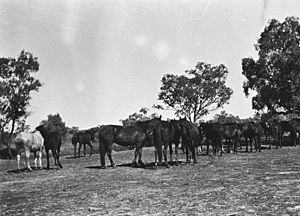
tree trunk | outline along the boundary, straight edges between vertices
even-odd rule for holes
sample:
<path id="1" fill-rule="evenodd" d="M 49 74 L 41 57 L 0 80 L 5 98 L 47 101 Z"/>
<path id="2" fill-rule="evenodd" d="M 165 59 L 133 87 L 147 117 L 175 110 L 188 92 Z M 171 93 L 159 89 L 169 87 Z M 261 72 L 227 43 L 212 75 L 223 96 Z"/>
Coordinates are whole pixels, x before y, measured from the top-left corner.
<path id="1" fill-rule="evenodd" d="M 10 144 L 9 142 L 6 142 L 7 150 L 9 159 L 13 159 L 13 156 L 11 151 Z"/>
<path id="2" fill-rule="evenodd" d="M 12 138 L 12 136 L 14 131 L 15 125 L 15 121 L 16 123 L 15 118 L 12 123 L 12 127 L 8 138 L 6 141 L 8 155 L 9 157 L 9 159 L 13 159 L 13 156 L 11 150 L 10 145 Z"/>

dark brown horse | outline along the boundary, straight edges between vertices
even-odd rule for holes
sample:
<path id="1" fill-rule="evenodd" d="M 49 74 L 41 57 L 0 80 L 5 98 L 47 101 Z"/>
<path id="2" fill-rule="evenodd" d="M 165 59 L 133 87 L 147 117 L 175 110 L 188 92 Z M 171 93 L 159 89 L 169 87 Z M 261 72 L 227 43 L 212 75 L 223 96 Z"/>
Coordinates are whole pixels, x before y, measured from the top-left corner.
<path id="1" fill-rule="evenodd" d="M 135 157 L 133 161 L 135 165 L 137 156 L 139 156 L 138 163 L 143 164 L 141 159 L 142 149 L 144 142 L 146 142 L 150 133 L 153 134 L 153 138 L 155 149 L 155 166 L 157 166 L 157 155 L 159 158 L 159 162 L 163 161 L 162 160 L 161 137 L 161 120 L 156 118 L 154 119 L 142 122 L 138 122 L 134 125 L 130 126 L 126 126 L 110 125 L 102 126 L 99 131 L 99 144 L 100 156 L 101 168 L 106 168 L 105 163 L 105 155 L 107 154 L 111 164 L 114 168 L 115 165 L 113 161 L 111 153 L 112 153 L 112 144 L 115 143 L 124 146 L 131 146 L 135 145 L 136 149 L 135 153 Z"/>
<path id="2" fill-rule="evenodd" d="M 243 135 L 245 139 L 246 143 L 246 152 L 248 152 L 248 144 L 250 144 L 251 151 L 252 153 L 252 146 L 254 142 L 255 150 L 261 152 L 261 139 L 263 132 L 263 128 L 260 123 L 256 122 L 251 122 L 249 123 L 245 123 L 247 124 L 243 125 Z"/>
<path id="3" fill-rule="evenodd" d="M 161 128 L 161 136 L 163 148 L 163 154 L 165 163 L 168 168 L 169 166 L 167 160 L 167 150 L 169 146 L 170 148 L 170 160 L 172 163 L 172 144 L 175 143 L 176 160 L 176 166 L 178 163 L 178 147 L 180 135 L 179 134 L 179 123 L 174 120 L 169 121 L 171 122 L 166 121 L 162 121 Z"/>
<path id="4" fill-rule="evenodd" d="M 195 149 L 199 146 L 200 142 L 200 136 L 198 128 L 191 122 L 190 122 L 185 118 L 179 120 L 180 132 L 181 138 L 182 136 L 182 141 L 184 144 L 186 151 L 186 161 L 189 162 L 189 152 L 191 152 L 194 165 L 196 162 L 197 164 L 196 153 Z"/>
<path id="5" fill-rule="evenodd" d="M 265 132 L 265 136 L 273 137 L 273 143 L 275 144 L 276 148 L 281 147 L 282 147 L 282 129 L 280 124 L 277 120 L 273 119 L 269 119 L 268 121 L 261 121 L 260 123 Z M 271 141 L 269 137 L 269 149 L 271 149 L 272 142 Z"/>
<path id="6" fill-rule="evenodd" d="M 173 151 L 172 146 L 174 143 L 175 147 L 175 165 L 178 165 L 178 147 L 180 142 L 181 134 L 179 122 L 179 120 L 171 120 L 168 125 L 169 129 L 169 148 L 170 160 L 171 164 L 173 161 L 173 157 L 172 159 Z"/>
<path id="7" fill-rule="evenodd" d="M 207 145 L 207 154 L 206 152 L 207 156 L 209 152 L 209 146 L 211 142 L 211 144 L 213 149 L 213 153 L 215 156 L 218 150 L 220 151 L 220 156 L 222 156 L 223 151 L 224 153 L 223 146 L 223 133 L 224 133 L 222 125 L 218 122 L 202 122 L 199 127 L 199 131 L 203 131 L 202 132 L 206 139 Z"/>
<path id="8" fill-rule="evenodd" d="M 95 138 L 95 134 L 91 131 L 90 130 L 87 130 L 83 131 L 79 131 L 74 134 L 72 138 L 72 143 L 74 147 L 74 156 L 76 159 L 76 151 L 77 143 L 79 144 L 78 147 L 78 158 L 80 158 L 80 155 L 82 144 L 84 148 L 84 158 L 86 155 L 86 146 L 87 144 L 90 148 L 90 156 L 92 155 L 93 147 L 93 145 L 92 144 Z"/>
<path id="9" fill-rule="evenodd" d="M 56 131 L 49 131 L 45 125 L 41 125 L 37 127 L 36 126 L 36 130 L 40 132 L 44 139 L 44 143 L 47 159 L 47 169 L 51 168 L 50 167 L 49 156 L 49 150 L 51 150 L 55 162 L 55 166 L 56 166 L 61 169 L 62 168 L 63 168 L 59 160 L 60 153 L 60 149 L 62 142 L 61 135 Z"/>
<path id="10" fill-rule="evenodd" d="M 235 153 L 237 153 L 237 147 L 240 146 L 242 133 L 242 129 L 240 127 L 237 123 L 224 123 L 226 124 L 222 124 L 223 130 L 223 138 L 227 139 L 232 141 L 233 151 Z"/>

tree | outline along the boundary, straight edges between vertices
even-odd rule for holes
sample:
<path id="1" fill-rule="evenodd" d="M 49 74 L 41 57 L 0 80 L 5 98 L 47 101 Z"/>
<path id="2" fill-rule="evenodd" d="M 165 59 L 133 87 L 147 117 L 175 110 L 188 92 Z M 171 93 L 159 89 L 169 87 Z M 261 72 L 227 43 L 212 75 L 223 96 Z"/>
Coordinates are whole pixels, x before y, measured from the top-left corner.
<path id="1" fill-rule="evenodd" d="M 149 109 L 147 108 L 142 108 L 138 111 L 140 112 L 136 112 L 130 115 L 129 116 L 129 117 L 123 120 L 120 120 L 124 126 L 128 126 L 132 125 L 138 121 L 142 121 L 149 120 L 155 117 L 156 117 L 160 116 L 156 113 L 152 113 L 151 115 L 148 115 Z"/>
<path id="2" fill-rule="evenodd" d="M 239 116 L 235 116 L 231 114 L 229 114 L 224 110 L 223 110 L 219 113 L 221 114 L 217 114 L 213 117 L 213 121 L 215 122 L 219 122 L 224 124 L 229 123 L 239 123 L 241 122 L 241 118 L 240 120 Z"/>
<path id="3" fill-rule="evenodd" d="M 250 57 L 242 59 L 242 73 L 247 79 L 243 84 L 244 94 L 249 97 L 249 91 L 252 90 L 257 93 L 252 99 L 252 106 L 255 110 L 268 112 L 272 115 L 283 114 L 300 114 L 300 30 L 299 19 L 295 17 L 287 17 L 282 23 L 275 19 L 270 20 L 259 38 L 255 47 L 259 57 L 257 61 Z"/>
<path id="4" fill-rule="evenodd" d="M 53 115 L 51 114 L 48 115 L 47 120 L 44 120 L 40 123 L 43 124 L 44 124 L 49 131 L 56 131 L 60 133 L 63 137 L 65 137 L 67 132 L 67 127 L 65 126 L 65 122 L 63 122 L 61 117 L 58 113 Z"/>
<path id="5" fill-rule="evenodd" d="M 215 66 L 210 65 L 203 62 L 199 62 L 194 69 L 186 70 L 185 72 L 188 76 L 168 74 L 164 75 L 161 81 L 162 83 L 158 97 L 167 107 L 165 108 L 161 106 L 155 106 L 158 108 L 167 109 L 172 108 L 177 116 L 183 115 L 193 122 L 200 120 L 200 118 L 208 113 L 221 107 L 228 102 L 233 92 L 230 88 L 225 85 L 225 83 L 228 72 L 227 68 L 222 64 Z"/>
<path id="6" fill-rule="evenodd" d="M 35 57 L 30 53 L 23 50 L 17 59 L 11 58 L 0 58 L 0 129 L 1 137 L 5 132 L 9 131 L 9 140 L 10 140 L 14 132 L 16 127 L 20 126 L 25 125 L 25 119 L 29 116 L 30 112 L 28 111 L 29 103 L 31 99 L 31 93 L 38 90 L 42 85 L 40 81 L 33 76 L 39 69 L 39 63 L 37 57 Z M 8 145 L 7 146 L 9 156 L 12 157 L 9 144 L 9 141 L 4 144 Z"/>

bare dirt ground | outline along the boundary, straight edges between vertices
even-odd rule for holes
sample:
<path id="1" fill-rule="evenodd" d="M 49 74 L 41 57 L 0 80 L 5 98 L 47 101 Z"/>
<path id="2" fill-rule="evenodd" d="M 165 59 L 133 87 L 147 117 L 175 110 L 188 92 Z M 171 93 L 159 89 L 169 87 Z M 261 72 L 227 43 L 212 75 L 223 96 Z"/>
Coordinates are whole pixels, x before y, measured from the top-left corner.
<path id="1" fill-rule="evenodd" d="M 75 159 L 70 156 L 63 156 L 61 160 L 64 167 L 62 170 L 38 170 L 30 172 L 24 171 L 20 173 L 15 172 L 16 164 L 14 160 L 0 160 L 0 214 L 5 215 L 153 215 L 300 215 L 300 146 L 271 150 L 265 149 L 260 153 L 244 153 L 244 150 L 236 154 L 226 154 L 221 157 L 199 156 L 197 165 L 185 164 L 184 155 L 180 155 L 181 162 L 179 166 L 171 166 L 171 168 L 160 167 L 156 171 L 148 164 L 154 160 L 153 148 L 144 148 L 143 153 L 143 159 L 146 164 L 146 168 L 132 168 L 130 164 L 134 151 L 113 152 L 113 157 L 118 167 L 114 169 L 110 167 L 105 170 L 99 169 L 99 154 Z"/>

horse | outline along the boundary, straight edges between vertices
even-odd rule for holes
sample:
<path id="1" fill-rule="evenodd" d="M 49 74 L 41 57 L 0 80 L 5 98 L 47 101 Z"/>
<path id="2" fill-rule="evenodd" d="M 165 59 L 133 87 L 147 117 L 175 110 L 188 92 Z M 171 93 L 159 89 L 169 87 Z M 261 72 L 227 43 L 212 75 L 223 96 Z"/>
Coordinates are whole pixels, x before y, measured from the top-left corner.
<path id="1" fill-rule="evenodd" d="M 44 139 L 44 143 L 47 159 L 47 169 L 51 168 L 50 167 L 49 156 L 49 150 L 51 150 L 52 154 L 53 157 L 55 162 L 55 166 L 60 169 L 63 168 L 59 160 L 60 153 L 60 149 L 62 142 L 61 135 L 56 131 L 49 131 L 47 127 L 45 125 L 41 125 L 37 127 L 36 126 L 36 130 L 40 132 Z"/>
<path id="2" fill-rule="evenodd" d="M 177 147 L 176 151 L 175 149 L 176 155 L 176 166 L 178 163 L 178 148 L 179 140 L 180 136 L 175 132 L 179 132 L 178 131 L 176 127 L 180 125 L 175 124 L 175 120 L 171 120 L 170 122 L 166 121 L 162 121 L 161 124 L 161 134 L 162 144 L 164 148 L 163 151 L 164 160 L 167 167 L 169 167 L 167 160 L 167 150 L 169 146 L 170 148 L 170 162 L 172 162 L 172 144 L 175 143 L 175 148 Z"/>
<path id="3" fill-rule="evenodd" d="M 93 149 L 92 142 L 93 142 L 95 138 L 95 134 L 92 131 L 88 130 L 84 130 L 86 131 L 81 131 L 77 132 L 73 135 L 71 140 L 74 147 L 74 158 L 76 158 L 76 151 L 77 143 L 79 144 L 78 149 L 78 158 L 80 158 L 81 147 L 83 144 L 84 150 L 84 158 L 86 155 L 86 145 L 90 146 L 90 157 L 92 154 Z"/>
<path id="4" fill-rule="evenodd" d="M 115 167 L 112 157 L 111 152 L 112 154 L 112 144 L 116 143 L 123 146 L 130 146 L 135 145 L 136 149 L 135 152 L 135 156 L 132 164 L 135 165 L 143 164 L 141 158 L 142 152 L 142 148 L 144 144 L 148 139 L 151 132 L 153 134 L 153 138 L 155 149 L 155 167 L 157 167 L 157 155 L 159 158 L 159 162 L 163 161 L 162 160 L 161 140 L 161 130 L 160 126 L 161 120 L 154 118 L 156 119 L 149 120 L 142 122 L 138 122 L 133 125 L 129 126 L 109 125 L 102 126 L 99 131 L 99 145 L 101 168 L 106 169 L 105 162 L 106 153 L 110 161 L 112 167 Z M 136 162 L 137 156 L 138 158 L 138 162 Z"/>
<path id="5" fill-rule="evenodd" d="M 169 123 L 169 128 L 173 128 L 171 129 L 169 129 L 169 148 L 170 160 L 171 164 L 173 162 L 173 158 L 172 157 L 173 151 L 172 146 L 174 142 L 175 146 L 175 165 L 178 165 L 178 147 L 180 142 L 181 134 L 180 129 L 179 120 L 171 120 Z"/>
<path id="6" fill-rule="evenodd" d="M 236 153 L 237 153 L 237 146 L 240 146 L 242 131 L 237 123 L 225 123 L 227 124 L 222 124 L 223 130 L 223 138 L 227 139 L 232 140 L 233 144 L 233 152 Z"/>
<path id="7" fill-rule="evenodd" d="M 35 157 L 35 161 L 34 159 L 36 169 L 41 168 L 42 168 L 42 152 L 44 145 L 44 139 L 42 135 L 39 131 L 35 131 L 31 133 L 25 132 L 18 133 L 15 139 L 16 148 L 17 154 L 17 170 L 20 171 L 20 155 L 22 150 L 26 151 L 25 152 L 25 159 L 28 171 L 32 171 L 32 169 L 30 166 L 29 158 L 30 156 L 30 151 L 33 151 Z M 39 165 L 37 165 L 37 160 L 39 161 Z"/>
<path id="8" fill-rule="evenodd" d="M 192 155 L 193 163 L 196 164 L 197 162 L 196 156 L 196 152 L 195 150 L 198 146 L 200 142 L 200 136 L 198 128 L 192 123 L 190 122 L 185 118 L 180 118 L 179 122 L 180 128 L 180 133 L 182 138 L 182 142 L 184 143 L 186 150 L 186 161 L 187 163 L 190 162 L 189 159 L 189 153 L 190 151 Z"/>
<path id="9" fill-rule="evenodd" d="M 265 127 L 269 131 L 267 132 L 269 136 L 273 137 L 273 141 L 277 149 L 279 146 L 281 149 L 282 145 L 282 129 L 280 123 L 275 119 L 269 119 L 268 121 L 262 122 L 261 121 L 262 128 L 263 126 L 265 133 L 266 131 Z M 272 144 L 270 140 L 269 141 L 269 149 L 271 149 L 271 144 Z"/>
<path id="10" fill-rule="evenodd" d="M 218 122 L 201 122 L 199 127 L 199 131 L 202 131 L 203 134 L 206 138 L 207 146 L 207 150 L 206 154 L 208 155 L 209 151 L 209 145 L 211 141 L 211 143 L 213 150 L 213 154 L 216 155 L 219 147 L 220 151 L 220 155 L 221 157 L 224 151 L 223 148 L 223 133 L 224 133 L 222 125 Z"/>
<path id="11" fill-rule="evenodd" d="M 153 142 L 155 149 L 155 161 L 154 168 L 157 169 L 157 167 L 158 163 L 161 164 L 162 164 L 162 146 L 161 127 L 161 116 L 158 118 L 154 118 L 150 120 L 143 121 L 139 121 L 135 123 L 137 126 L 142 128 L 147 131 L 152 131 Z M 165 163 L 167 166 L 167 161 L 165 157 Z M 158 162 L 157 161 L 158 159 Z"/>
<path id="12" fill-rule="evenodd" d="M 251 149 L 251 153 L 252 151 L 252 145 L 253 141 L 255 145 L 255 150 L 261 152 L 261 137 L 263 132 L 263 128 L 260 123 L 252 122 L 249 123 L 243 126 L 243 135 L 245 139 L 246 143 L 246 152 L 248 152 L 248 139 Z"/>

